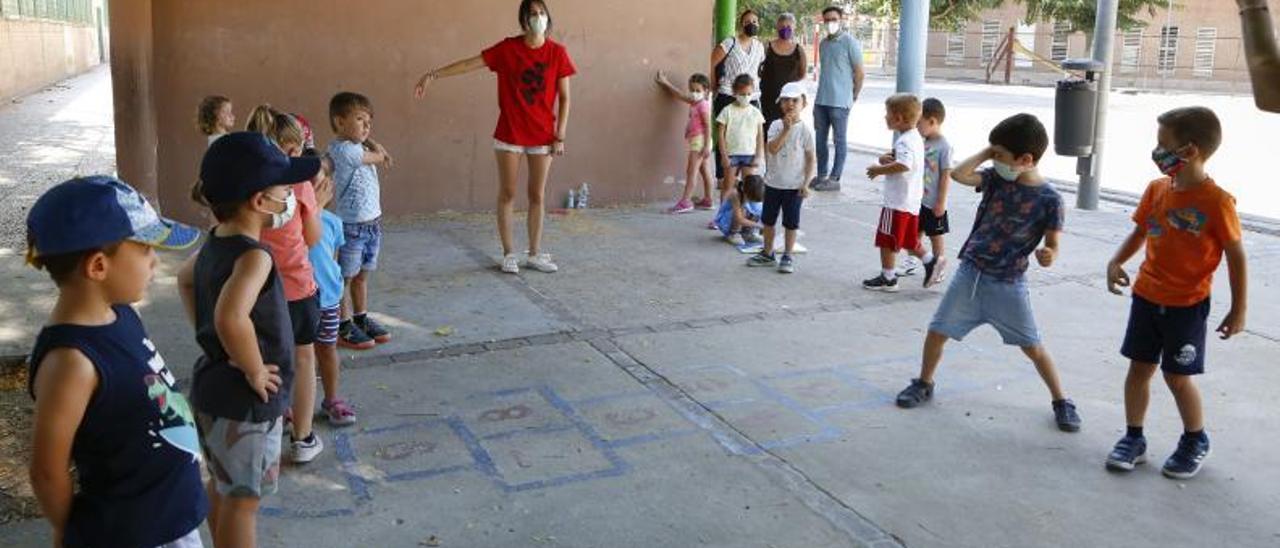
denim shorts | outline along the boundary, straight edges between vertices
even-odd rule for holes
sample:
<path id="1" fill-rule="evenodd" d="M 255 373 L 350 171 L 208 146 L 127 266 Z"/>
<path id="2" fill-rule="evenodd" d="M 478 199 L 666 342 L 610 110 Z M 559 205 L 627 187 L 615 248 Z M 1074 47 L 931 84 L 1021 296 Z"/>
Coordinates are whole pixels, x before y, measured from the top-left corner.
<path id="1" fill-rule="evenodd" d="M 550 155 L 552 151 L 552 146 L 521 146 L 508 143 L 495 139 L 494 142 L 494 150 L 504 152 L 529 155 Z"/>
<path id="2" fill-rule="evenodd" d="M 1039 345 L 1041 340 L 1032 311 L 1027 287 L 1024 279 L 1005 281 L 984 274 L 970 262 L 964 261 L 953 275 L 952 280 L 929 326 L 929 330 L 959 341 L 969 334 L 972 330 L 984 324 L 989 324 L 997 330 L 1005 344 L 1027 348 Z"/>
<path id="3" fill-rule="evenodd" d="M 735 168 L 750 167 L 755 161 L 755 155 L 732 155 L 728 157 L 730 161 L 729 165 Z"/>
<path id="4" fill-rule="evenodd" d="M 338 260 L 343 278 L 353 278 L 362 271 L 376 271 L 378 257 L 380 250 L 382 235 L 380 220 L 376 219 L 372 221 L 360 223 L 343 223 L 343 227 L 345 242 L 338 251 Z"/>

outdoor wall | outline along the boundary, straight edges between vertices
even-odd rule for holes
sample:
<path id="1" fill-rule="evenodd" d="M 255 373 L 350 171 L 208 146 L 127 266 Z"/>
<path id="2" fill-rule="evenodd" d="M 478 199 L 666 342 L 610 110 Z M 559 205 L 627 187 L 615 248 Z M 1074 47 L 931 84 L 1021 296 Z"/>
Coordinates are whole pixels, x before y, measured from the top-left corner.
<path id="1" fill-rule="evenodd" d="M 28 93 L 84 71 L 99 64 L 98 40 L 93 26 L 43 20 L 0 17 L 0 101 Z"/>
<path id="2" fill-rule="evenodd" d="M 231 96 L 241 125 L 254 105 L 263 101 L 311 119 L 321 147 L 333 137 L 327 121 L 327 103 L 334 91 L 351 90 L 368 95 L 375 105 L 374 134 L 396 158 L 395 168 L 381 171 L 385 214 L 399 215 L 443 210 L 490 210 L 497 196 L 497 176 L 491 137 L 497 119 L 496 78 L 487 70 L 435 83 L 425 101 L 412 99 L 412 86 L 423 70 L 478 53 L 484 48 L 518 31 L 516 0 L 469 0 L 465 2 L 381 0 L 358 4 L 328 0 L 287 0 L 229 4 L 210 0 L 186 0 L 182 2 L 151 2 L 151 78 L 150 93 L 154 106 L 158 190 L 163 209 L 182 218 L 195 219 L 196 209 L 186 198 L 207 143 L 193 125 L 197 102 L 208 93 Z M 638 3 L 620 0 L 549 0 L 554 22 L 553 38 L 566 45 L 580 72 L 573 80 L 573 106 L 565 156 L 554 163 L 547 203 L 559 206 L 569 188 L 590 182 L 595 205 L 669 198 L 675 189 L 662 183 L 668 176 L 682 178 L 686 153 L 681 136 L 688 108 L 671 100 L 652 83 L 655 70 L 665 67 L 679 83 L 693 70 L 706 71 L 712 12 L 712 0 L 652 0 Z M 123 138 L 118 139 L 123 176 L 126 157 L 145 158 L 146 139 Z M 141 57 L 140 52 L 121 52 L 120 36 L 134 29 L 116 27 L 121 9 L 114 6 L 115 57 Z"/>

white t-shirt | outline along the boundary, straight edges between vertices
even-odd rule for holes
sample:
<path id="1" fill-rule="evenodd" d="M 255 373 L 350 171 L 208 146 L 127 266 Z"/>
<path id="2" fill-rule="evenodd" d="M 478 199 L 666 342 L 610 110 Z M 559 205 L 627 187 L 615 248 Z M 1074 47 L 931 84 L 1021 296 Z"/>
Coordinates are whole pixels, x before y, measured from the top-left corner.
<path id="1" fill-rule="evenodd" d="M 883 206 L 888 209 L 915 214 L 919 213 L 923 197 L 924 159 L 924 142 L 917 129 L 912 129 L 899 135 L 894 144 L 894 154 L 895 162 L 907 166 L 909 171 L 886 176 Z"/>
<path id="2" fill-rule="evenodd" d="M 805 183 L 805 169 L 806 153 L 816 152 L 816 148 L 814 135 L 806 122 L 802 120 L 793 125 L 778 153 L 774 154 L 769 153 L 767 143 L 775 140 L 784 130 L 785 124 L 780 118 L 772 123 L 767 133 L 766 152 L 768 171 L 765 177 L 766 185 L 773 188 L 789 190 L 802 188 Z"/>

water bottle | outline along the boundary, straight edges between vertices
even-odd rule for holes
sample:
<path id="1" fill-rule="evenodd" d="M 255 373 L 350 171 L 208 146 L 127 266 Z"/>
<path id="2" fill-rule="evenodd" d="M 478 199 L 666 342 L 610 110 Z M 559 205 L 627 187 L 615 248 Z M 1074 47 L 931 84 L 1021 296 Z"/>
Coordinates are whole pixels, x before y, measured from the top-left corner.
<path id="1" fill-rule="evenodd" d="M 576 209 L 586 209 L 589 205 L 589 186 L 587 183 L 583 183 L 577 193 Z"/>
<path id="2" fill-rule="evenodd" d="M 574 189 L 569 189 L 565 205 L 566 209 L 573 209 L 577 207 L 576 197 L 576 193 Z"/>

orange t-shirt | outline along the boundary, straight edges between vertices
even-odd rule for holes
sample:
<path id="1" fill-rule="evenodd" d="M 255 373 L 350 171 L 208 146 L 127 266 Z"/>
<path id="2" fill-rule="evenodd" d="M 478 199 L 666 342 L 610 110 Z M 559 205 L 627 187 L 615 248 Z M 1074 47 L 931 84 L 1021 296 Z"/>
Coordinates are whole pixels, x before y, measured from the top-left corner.
<path id="1" fill-rule="evenodd" d="M 1220 263 L 1225 244 L 1241 240 L 1242 234 L 1234 197 L 1219 187 L 1210 179 L 1191 189 L 1179 191 L 1173 189 L 1170 177 L 1151 182 L 1132 218 L 1146 232 L 1146 255 L 1134 287 L 1134 293 L 1158 305 L 1182 307 L 1194 305 L 1209 297 L 1213 275 Z"/>
<path id="2" fill-rule="evenodd" d="M 296 216 L 279 229 L 264 229 L 261 234 L 260 241 L 269 251 L 282 280 L 284 294 L 287 301 L 295 301 L 309 297 L 317 292 L 318 287 L 314 279 L 313 270 L 309 260 L 309 249 L 304 240 L 303 225 L 303 218 L 319 215 L 313 185 L 308 181 L 290 185 L 297 202 Z"/>

